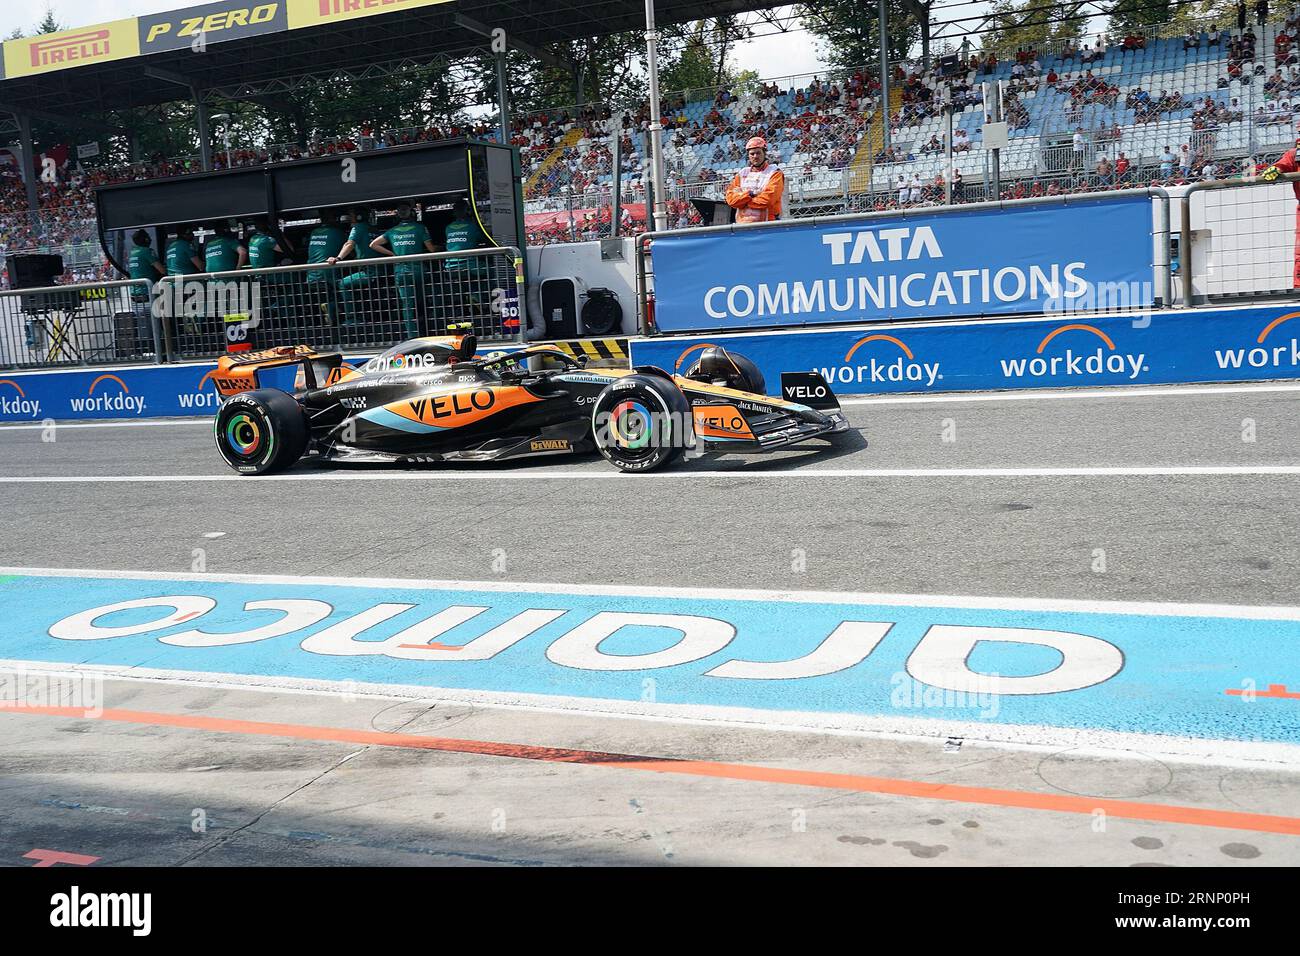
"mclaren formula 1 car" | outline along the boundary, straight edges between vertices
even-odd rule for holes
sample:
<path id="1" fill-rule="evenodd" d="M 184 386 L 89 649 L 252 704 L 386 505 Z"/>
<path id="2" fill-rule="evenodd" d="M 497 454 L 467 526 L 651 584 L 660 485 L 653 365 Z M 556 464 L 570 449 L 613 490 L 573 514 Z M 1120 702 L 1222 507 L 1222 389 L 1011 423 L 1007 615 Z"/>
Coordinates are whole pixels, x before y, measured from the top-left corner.
<path id="1" fill-rule="evenodd" d="M 705 348 L 682 376 L 651 367 L 628 369 L 592 368 L 553 346 L 539 345 L 477 357 L 474 335 L 453 335 L 408 340 L 358 367 L 348 367 L 338 353 L 320 353 L 305 345 L 221 357 L 212 377 L 223 399 L 215 418 L 216 445 L 224 460 L 239 473 L 264 474 L 287 468 L 303 457 L 339 461 L 439 462 L 503 460 L 597 451 L 623 471 L 644 472 L 670 464 L 684 454 L 690 457 L 712 452 L 763 452 L 813 438 L 832 438 L 849 428 L 830 387 L 817 372 L 783 374 L 783 398 L 767 397 L 764 378 L 751 361 L 718 347 Z M 283 366 L 297 366 L 293 392 L 263 386 L 263 372 Z"/>

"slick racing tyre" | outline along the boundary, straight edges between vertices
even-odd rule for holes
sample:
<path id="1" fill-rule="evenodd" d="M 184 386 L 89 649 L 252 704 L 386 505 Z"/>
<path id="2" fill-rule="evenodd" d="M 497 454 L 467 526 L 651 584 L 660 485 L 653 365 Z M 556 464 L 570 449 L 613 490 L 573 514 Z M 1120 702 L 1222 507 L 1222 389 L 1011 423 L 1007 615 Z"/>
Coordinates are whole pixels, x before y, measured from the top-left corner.
<path id="1" fill-rule="evenodd" d="M 301 457 L 308 442 L 308 428 L 305 416 L 297 401 L 287 393 L 274 389 L 260 389 L 232 396 L 221 405 L 215 419 L 215 440 L 222 458 L 235 470 L 245 474 L 268 474 L 289 467 Z"/>
<path id="2" fill-rule="evenodd" d="M 624 472 L 647 472 L 670 464 L 680 456 L 691 437 L 691 412 L 689 403 L 679 388 L 670 380 L 653 375 L 636 374 L 619 379 L 600 393 L 593 408 L 592 428 L 596 446 L 605 459 Z"/>

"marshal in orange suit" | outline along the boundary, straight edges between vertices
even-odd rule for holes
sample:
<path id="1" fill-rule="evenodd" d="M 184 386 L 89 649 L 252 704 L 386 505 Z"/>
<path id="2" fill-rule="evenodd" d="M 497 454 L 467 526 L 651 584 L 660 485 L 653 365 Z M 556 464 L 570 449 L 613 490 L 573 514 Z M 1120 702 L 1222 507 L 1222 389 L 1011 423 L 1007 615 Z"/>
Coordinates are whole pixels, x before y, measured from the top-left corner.
<path id="1" fill-rule="evenodd" d="M 784 188 L 784 175 L 780 169 L 767 161 L 767 143 L 763 137 L 753 137 L 745 144 L 749 165 L 737 173 L 728 187 L 725 195 L 726 201 L 735 211 L 735 222 L 742 224 L 760 223 L 779 219 Z"/>

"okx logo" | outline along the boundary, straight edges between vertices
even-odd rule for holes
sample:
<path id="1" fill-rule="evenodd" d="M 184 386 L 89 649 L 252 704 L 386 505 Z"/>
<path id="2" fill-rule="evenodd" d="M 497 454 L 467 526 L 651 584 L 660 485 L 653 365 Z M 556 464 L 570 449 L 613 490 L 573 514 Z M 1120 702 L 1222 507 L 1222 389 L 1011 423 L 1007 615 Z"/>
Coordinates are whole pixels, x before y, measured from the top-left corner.
<path id="1" fill-rule="evenodd" d="M 121 412 L 137 415 L 142 414 L 146 405 L 144 397 L 131 395 L 128 387 L 120 377 L 112 374 L 103 374 L 94 379 L 89 387 L 87 396 L 83 398 L 73 398 L 69 400 L 72 411 L 83 413 L 104 413 Z"/>
<path id="2" fill-rule="evenodd" d="M 910 384 L 930 389 L 943 377 L 939 362 L 928 362 L 917 360 L 911 348 L 903 341 L 892 335 L 877 333 L 860 338 L 848 349 L 841 365 L 824 367 L 817 369 L 827 382 L 833 384 Z"/>
<path id="3" fill-rule="evenodd" d="M 1144 353 L 1122 352 L 1107 334 L 1091 324 L 1072 323 L 1053 328 L 1037 345 L 1034 357 L 999 360 L 1003 376 L 1008 379 L 1079 378 L 1113 378 L 1118 376 L 1128 380 L 1136 380 L 1142 372 L 1150 371 Z"/>
<path id="4" fill-rule="evenodd" d="M 0 384 L 0 417 L 27 418 L 35 418 L 39 416 L 41 407 L 39 399 L 28 399 L 22 387 L 16 381 L 9 379 L 1 379 Z"/>
<path id="5" fill-rule="evenodd" d="M 1270 336 L 1280 326 L 1300 316 L 1300 312 L 1291 312 L 1273 319 L 1258 333 L 1255 347 L 1223 350 L 1215 349 L 1215 358 L 1219 369 L 1266 368 L 1276 369 L 1300 367 L 1300 344 L 1295 335 L 1280 334 L 1269 343 Z"/>

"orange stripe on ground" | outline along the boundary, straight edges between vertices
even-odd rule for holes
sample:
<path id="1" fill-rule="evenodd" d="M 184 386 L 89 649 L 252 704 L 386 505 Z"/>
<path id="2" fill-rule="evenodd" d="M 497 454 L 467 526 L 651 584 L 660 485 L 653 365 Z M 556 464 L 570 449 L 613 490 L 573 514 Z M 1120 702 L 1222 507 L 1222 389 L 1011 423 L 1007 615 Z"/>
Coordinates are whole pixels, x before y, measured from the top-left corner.
<path id="1" fill-rule="evenodd" d="M 623 769 L 920 798 L 982 805 L 1091 815 L 1099 812 L 1120 818 L 1300 836 L 1300 818 L 1181 806 L 968 786 L 910 780 L 626 754 L 327 727 L 249 721 L 188 714 L 173 714 L 111 709 L 93 715 L 79 708 L 25 706 L 0 709 L 0 713 L 24 714 L 102 720 L 216 732 L 404 748 L 618 768 Z"/>

